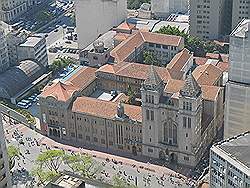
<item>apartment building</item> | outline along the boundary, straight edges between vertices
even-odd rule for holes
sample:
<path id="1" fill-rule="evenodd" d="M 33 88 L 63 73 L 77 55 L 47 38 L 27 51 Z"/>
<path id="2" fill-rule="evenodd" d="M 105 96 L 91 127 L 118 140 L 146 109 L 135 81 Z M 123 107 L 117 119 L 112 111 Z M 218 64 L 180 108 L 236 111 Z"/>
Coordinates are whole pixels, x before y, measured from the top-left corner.
<path id="1" fill-rule="evenodd" d="M 249 153 L 250 132 L 246 132 L 236 136 L 231 137 L 212 146 L 210 150 L 210 167 L 209 165 L 210 173 L 210 188 L 233 188 L 237 187 L 244 188 L 249 188 L 250 186 L 250 151 Z"/>
<path id="2" fill-rule="evenodd" d="M 2 20 L 6 22 L 10 22 L 14 20 L 23 14 L 31 7 L 36 4 L 37 0 L 1 0 L 1 7 L 0 11 L 1 19 Z"/>
<path id="3" fill-rule="evenodd" d="M 9 66 L 9 61 L 8 52 L 6 39 L 5 34 L 3 30 L 3 29 L 0 28 L 0 72 L 3 72 L 5 71 L 9 68 L 10 64 Z"/>
<path id="4" fill-rule="evenodd" d="M 30 36 L 22 43 L 17 47 L 18 61 L 28 60 L 27 59 L 33 60 L 41 66 L 45 68 L 48 66 L 48 58 L 46 46 L 46 41 L 44 37 L 38 36 Z"/>
<path id="5" fill-rule="evenodd" d="M 232 13 L 232 30 L 244 19 L 248 19 L 250 16 L 250 1 L 248 0 L 233 0 Z"/>
<path id="6" fill-rule="evenodd" d="M 188 6 L 189 0 L 152 0 L 151 3 L 151 10 L 154 17 L 159 18 L 167 18 L 170 14 L 179 12 L 180 13 L 187 13 L 188 11 Z"/>
<path id="7" fill-rule="evenodd" d="M 0 187 L 3 188 L 10 188 L 12 187 L 11 180 L 10 172 L 9 167 L 9 160 L 7 154 L 7 150 L 6 145 L 4 132 L 3 125 L 2 113 L 0 113 L 0 138 L 1 136 L 0 145 Z"/>
<path id="8" fill-rule="evenodd" d="M 196 36 L 201 38 L 204 39 L 217 39 L 221 37 L 222 37 L 223 32 L 225 13 L 227 0 L 191 0 L 190 3 L 190 33 L 192 36 Z"/>
<path id="9" fill-rule="evenodd" d="M 12 30 L 6 34 L 6 38 L 8 49 L 8 54 L 9 58 L 10 66 L 14 66 L 18 64 L 18 54 L 17 49 L 19 45 L 19 44 L 24 43 L 27 38 L 28 38 L 28 34 L 24 31 L 22 31 Z"/>
<path id="10" fill-rule="evenodd" d="M 233 136 L 249 130 L 250 114 L 250 68 L 249 64 L 250 44 L 250 20 L 242 20 L 238 25 L 231 34 L 230 38 L 229 61 L 229 80 L 226 86 L 226 91 L 225 114 L 225 121 L 224 134 L 225 138 Z"/>
<path id="11" fill-rule="evenodd" d="M 76 0 L 74 5 L 76 10 L 76 28 L 78 35 L 78 46 L 80 50 L 85 48 L 101 35 L 105 33 L 114 27 L 117 26 L 126 19 L 127 13 L 127 0 L 84 0 L 85 1 L 80 0 Z"/>

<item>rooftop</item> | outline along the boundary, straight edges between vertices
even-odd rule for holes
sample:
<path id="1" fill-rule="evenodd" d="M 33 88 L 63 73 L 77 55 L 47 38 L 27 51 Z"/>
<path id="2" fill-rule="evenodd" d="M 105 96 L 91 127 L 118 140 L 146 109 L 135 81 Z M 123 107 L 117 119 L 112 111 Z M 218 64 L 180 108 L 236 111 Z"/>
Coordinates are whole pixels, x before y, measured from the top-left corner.
<path id="1" fill-rule="evenodd" d="M 125 61 L 134 50 L 134 49 L 139 47 L 146 42 L 150 43 L 166 45 L 173 46 L 179 46 L 183 40 L 183 38 L 178 36 L 169 35 L 154 33 L 142 31 L 138 31 L 126 40 L 121 43 L 112 50 L 110 54 L 117 62 L 120 62 Z"/>
<path id="2" fill-rule="evenodd" d="M 197 81 L 200 85 L 215 85 L 216 83 L 221 77 L 223 73 L 223 71 L 219 68 L 216 66 L 212 64 L 204 64 L 206 65 L 201 65 L 196 68 L 193 72 L 193 75 Z"/>
<path id="3" fill-rule="evenodd" d="M 113 65 L 107 64 L 98 69 L 96 72 L 100 72 L 112 74 L 119 76 L 127 77 L 142 80 L 146 80 L 148 76 L 149 72 L 149 67 L 150 65 L 135 63 L 123 62 Z M 179 79 L 183 78 L 181 73 L 177 74 L 174 75 L 174 77 L 171 75 L 170 74 L 168 69 L 166 68 L 155 66 L 154 67 L 154 68 L 159 75 L 162 80 L 166 83 L 170 78 Z"/>
<path id="4" fill-rule="evenodd" d="M 98 99 L 82 96 L 83 97 L 79 97 L 73 102 L 72 111 L 75 112 L 82 113 L 95 116 L 98 115 L 98 117 L 106 118 L 109 119 L 113 119 L 116 117 L 117 111 L 117 106 L 118 106 L 117 102 L 106 101 Z M 132 105 L 124 104 L 124 111 L 127 116 L 131 119 L 135 121 L 142 122 L 142 114 L 141 107 Z"/>
<path id="5" fill-rule="evenodd" d="M 221 142 L 216 145 L 215 146 L 219 148 L 225 152 L 229 157 L 234 159 L 240 162 L 250 168 L 250 132 L 246 132 L 246 133 L 241 134 L 228 139 Z"/>
<path id="6" fill-rule="evenodd" d="M 247 37 L 247 34 L 250 28 L 250 19 L 243 19 L 232 32 L 231 35 L 232 36 L 234 37 L 245 38 Z"/>
<path id="7" fill-rule="evenodd" d="M 32 37 L 28 37 L 24 43 L 20 44 L 20 46 L 31 47 L 33 47 L 37 45 L 43 38 L 38 36 L 30 36 Z"/>
<path id="8" fill-rule="evenodd" d="M 66 101 L 69 99 L 70 99 L 74 92 L 81 90 L 88 86 L 89 84 L 95 80 L 95 73 L 96 69 L 95 68 L 87 67 L 81 67 L 72 76 L 65 81 L 64 82 L 60 81 L 49 86 L 46 86 L 40 96 L 44 98 L 48 97 L 50 96 L 55 98 L 59 101 Z"/>

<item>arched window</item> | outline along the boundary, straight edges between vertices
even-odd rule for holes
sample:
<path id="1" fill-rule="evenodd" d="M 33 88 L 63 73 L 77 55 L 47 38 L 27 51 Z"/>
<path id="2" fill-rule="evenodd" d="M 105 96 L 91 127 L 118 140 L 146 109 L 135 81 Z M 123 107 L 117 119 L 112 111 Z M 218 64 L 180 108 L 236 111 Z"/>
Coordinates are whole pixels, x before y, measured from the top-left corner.
<path id="1" fill-rule="evenodd" d="M 173 144 L 176 145 L 177 143 L 177 125 L 171 120 L 173 119 L 169 119 L 167 123 L 166 121 L 163 126 L 163 141 L 171 145 Z"/>
<path id="2" fill-rule="evenodd" d="M 168 142 L 168 131 L 169 133 L 168 128 L 168 124 L 166 123 L 164 123 L 164 135 L 163 139 L 164 137 L 164 142 Z"/>

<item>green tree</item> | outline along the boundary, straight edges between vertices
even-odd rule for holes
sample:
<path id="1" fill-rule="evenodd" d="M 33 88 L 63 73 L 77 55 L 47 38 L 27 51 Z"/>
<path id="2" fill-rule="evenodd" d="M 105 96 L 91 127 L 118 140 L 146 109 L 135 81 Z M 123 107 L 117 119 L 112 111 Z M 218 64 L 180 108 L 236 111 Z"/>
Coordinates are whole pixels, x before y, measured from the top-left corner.
<path id="1" fill-rule="evenodd" d="M 160 66 L 161 64 L 154 53 L 149 51 L 144 51 L 143 54 L 143 62 L 148 65 L 151 65 Z"/>
<path id="2" fill-rule="evenodd" d="M 128 101 L 129 104 L 135 104 L 135 98 L 136 100 L 135 93 L 132 88 L 131 85 L 128 85 L 128 92 L 127 93 L 129 98 Z"/>
<path id="3" fill-rule="evenodd" d="M 61 150 L 48 150 L 39 154 L 36 160 L 37 166 L 38 164 L 41 168 L 45 167 L 48 168 L 51 172 L 55 172 L 58 173 L 58 171 L 63 161 L 63 157 L 65 154 L 65 152 Z"/>
<path id="4" fill-rule="evenodd" d="M 75 63 L 71 60 L 65 58 L 62 58 L 54 60 L 52 64 L 50 65 L 49 69 L 53 72 L 57 72 L 61 70 L 71 64 L 73 64 Z"/>
<path id="5" fill-rule="evenodd" d="M 71 172 L 76 172 L 80 174 L 84 177 L 91 179 L 94 179 L 97 173 L 101 171 L 101 165 L 96 161 L 94 161 L 92 157 L 88 155 L 77 154 L 75 155 L 65 154 L 63 158 L 64 164 L 65 164 L 73 171 Z"/>
<path id="6" fill-rule="evenodd" d="M 20 157 L 20 149 L 18 148 L 13 145 L 9 145 L 7 148 L 7 152 L 9 159 L 11 163 L 14 162 L 15 159 Z"/>
<path id="7" fill-rule="evenodd" d="M 38 184 L 41 185 L 46 185 L 46 183 L 50 181 L 55 177 L 59 175 L 60 174 L 54 171 L 46 170 L 40 165 L 36 165 L 32 170 L 31 172 L 32 176 L 37 177 L 38 181 Z"/>
<path id="8" fill-rule="evenodd" d="M 228 53 L 228 49 L 227 47 L 223 47 L 219 45 L 212 41 L 206 41 L 201 39 L 197 37 L 192 37 L 194 36 L 188 35 L 185 31 L 185 30 L 180 31 L 179 28 L 170 26 L 168 25 L 169 26 L 165 26 L 161 27 L 158 31 L 155 31 L 158 33 L 172 35 L 180 36 L 184 38 L 185 43 L 185 47 L 194 53 L 195 56 L 205 56 L 206 53 L 211 52 L 209 53 L 213 53 L 216 51 L 218 51 L 220 53 Z"/>
<path id="9" fill-rule="evenodd" d="M 112 183 L 114 188 L 136 188 L 137 186 L 127 183 L 125 179 L 121 176 L 120 175 L 116 175 L 112 177 Z"/>
<path id="10" fill-rule="evenodd" d="M 150 0 L 128 0 L 127 3 L 127 8 L 130 9 L 139 9 L 140 7 L 143 3 L 150 3 Z"/>

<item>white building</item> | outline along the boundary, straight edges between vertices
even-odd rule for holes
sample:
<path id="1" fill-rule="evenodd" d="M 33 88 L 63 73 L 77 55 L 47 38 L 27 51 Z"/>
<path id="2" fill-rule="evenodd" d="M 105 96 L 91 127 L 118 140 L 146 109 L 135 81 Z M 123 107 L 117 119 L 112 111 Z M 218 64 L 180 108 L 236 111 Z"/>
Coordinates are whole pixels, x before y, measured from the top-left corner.
<path id="1" fill-rule="evenodd" d="M 182 13 L 186 13 L 188 10 L 188 6 L 189 0 L 151 0 L 151 7 L 152 13 L 153 13 L 155 17 L 162 18 L 166 18 L 172 13 L 180 12 Z"/>
<path id="2" fill-rule="evenodd" d="M 224 134 L 225 138 L 239 134 L 246 131 L 250 130 L 249 124 L 250 120 L 250 61 L 249 63 L 250 55 L 250 20 L 243 20 L 235 29 L 232 33 L 230 37 L 229 62 L 229 81 L 226 86 L 226 92 L 225 115 L 225 127 Z"/>
<path id="3" fill-rule="evenodd" d="M 250 132 L 247 132 L 223 141 L 213 146 L 210 151 L 210 188 L 249 188 L 250 186 L 250 143 Z"/>
<path id="4" fill-rule="evenodd" d="M 113 27 L 118 25 L 125 20 L 126 16 L 127 4 L 127 0 L 104 0 L 106 1 L 100 0 L 75 0 L 76 17 L 76 21 L 78 37 L 78 45 L 79 49 L 83 49 L 96 39 L 102 34 L 109 30 Z"/>
<path id="5" fill-rule="evenodd" d="M 7 44 L 4 32 L 0 27 L 0 72 L 3 72 L 9 68 L 9 61 L 7 48 Z"/>
<path id="6" fill-rule="evenodd" d="M 48 65 L 48 58 L 46 45 L 46 41 L 44 37 L 38 36 L 31 36 L 26 39 L 24 43 L 20 44 L 17 49 L 18 56 L 18 60 L 21 61 L 29 59 L 34 61 L 40 65 L 44 67 L 47 67 Z"/>
<path id="7" fill-rule="evenodd" d="M 37 0 L 1 0 L 0 11 L 1 20 L 5 21 L 6 22 L 10 22 L 14 20 L 20 16 L 27 11 L 31 6 L 35 5 Z"/>

